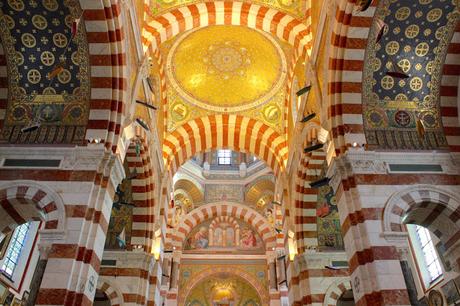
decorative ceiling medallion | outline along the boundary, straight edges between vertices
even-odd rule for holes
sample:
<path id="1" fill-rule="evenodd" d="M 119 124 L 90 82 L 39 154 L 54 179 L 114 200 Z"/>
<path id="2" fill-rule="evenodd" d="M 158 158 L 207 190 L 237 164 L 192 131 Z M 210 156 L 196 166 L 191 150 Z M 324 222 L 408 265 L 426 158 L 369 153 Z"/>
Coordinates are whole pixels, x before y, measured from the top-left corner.
<path id="1" fill-rule="evenodd" d="M 207 28 L 193 30 L 186 33 L 176 40 L 167 56 L 167 75 L 171 85 L 185 101 L 208 111 L 221 112 L 242 112 L 263 105 L 270 101 L 285 83 L 287 71 L 287 62 L 283 51 L 277 41 L 270 35 L 264 32 L 243 27 L 233 26 L 212 26 Z"/>

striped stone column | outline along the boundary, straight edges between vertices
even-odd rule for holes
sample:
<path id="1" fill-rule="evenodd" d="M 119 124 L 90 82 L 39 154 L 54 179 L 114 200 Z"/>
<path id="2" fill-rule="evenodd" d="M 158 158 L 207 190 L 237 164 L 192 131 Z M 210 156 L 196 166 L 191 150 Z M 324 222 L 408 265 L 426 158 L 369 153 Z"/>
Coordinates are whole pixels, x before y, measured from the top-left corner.
<path id="1" fill-rule="evenodd" d="M 121 293 L 122 297 L 121 296 L 122 305 L 130 306 L 139 305 L 147 305 L 155 300 L 151 297 L 156 293 L 151 291 L 150 279 L 154 274 L 155 261 L 153 255 L 140 251 L 131 251 L 127 252 L 121 251 L 106 251 L 104 254 L 104 260 L 114 262 L 114 265 L 106 266 L 102 266 L 100 273 L 101 277 L 117 287 Z"/>
<path id="2" fill-rule="evenodd" d="M 378 183 L 372 181 L 379 175 L 384 179 L 387 174 L 383 162 L 371 154 L 367 157 L 365 152 L 356 152 L 350 160 L 351 150 L 345 155 L 335 160 L 328 173 L 328 177 L 333 177 L 332 184 L 335 191 L 346 251 L 349 263 L 350 275 L 356 305 L 380 306 L 387 305 L 410 305 L 405 283 L 400 264 L 400 257 L 395 243 L 384 238 L 382 231 L 382 213 L 387 197 L 381 194 L 389 191 L 385 185 L 380 193 L 376 191 Z M 382 180 L 380 184 L 386 184 Z"/>
<path id="3" fill-rule="evenodd" d="M 113 198 L 114 187 L 118 184 L 124 174 L 119 160 L 113 155 L 105 150 L 102 144 L 85 147 L 65 148 L 2 148 L 3 156 L 7 158 L 28 159 L 32 156 L 51 156 L 59 162 L 56 167 L 44 169 L 0 168 L 1 186 L 7 186 L 4 193 L 0 192 L 5 201 L 18 201 L 15 205 L 20 213 L 26 211 L 18 203 L 22 202 L 25 206 L 32 205 L 26 201 L 33 201 L 43 212 L 45 224 L 44 229 L 40 231 L 40 244 L 49 248 L 47 262 L 35 305 L 91 305 L 94 295 Z"/>

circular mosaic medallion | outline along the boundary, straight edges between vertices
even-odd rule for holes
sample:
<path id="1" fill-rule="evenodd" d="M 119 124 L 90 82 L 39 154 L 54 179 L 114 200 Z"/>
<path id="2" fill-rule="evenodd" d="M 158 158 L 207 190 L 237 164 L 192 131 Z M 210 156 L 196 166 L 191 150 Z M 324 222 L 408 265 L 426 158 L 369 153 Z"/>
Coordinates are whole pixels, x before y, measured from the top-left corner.
<path id="1" fill-rule="evenodd" d="M 47 28 L 48 24 L 46 18 L 41 15 L 34 15 L 32 18 L 32 22 L 34 26 L 38 29 L 43 30 Z"/>
<path id="2" fill-rule="evenodd" d="M 56 11 L 58 8 L 59 7 L 57 1 L 55 0 L 43 0 L 42 2 L 44 7 L 48 10 L 51 11 Z"/>
<path id="3" fill-rule="evenodd" d="M 266 106 L 265 106 L 262 112 L 265 120 L 271 123 L 275 123 L 278 122 L 281 116 L 281 111 L 279 107 L 275 104 L 271 104 Z"/>
<path id="4" fill-rule="evenodd" d="M 187 32 L 176 40 L 168 53 L 167 62 L 167 74 L 172 86 L 184 100 L 194 105 L 207 110 L 219 112 L 233 112 L 247 110 L 267 103 L 282 87 L 286 79 L 287 65 L 284 53 L 276 40 L 269 34 L 256 30 L 243 27 L 231 26 L 213 26 L 202 29 L 198 29 Z"/>
<path id="5" fill-rule="evenodd" d="M 13 9 L 16 11 L 20 11 L 24 10 L 25 6 L 23 1 L 21 0 L 8 0 L 8 5 Z"/>
<path id="6" fill-rule="evenodd" d="M 25 108 L 20 105 L 17 105 L 13 110 L 13 112 L 12 112 L 14 120 L 19 121 L 23 119 L 24 119 L 25 116 L 27 112 L 26 112 Z"/>
<path id="7" fill-rule="evenodd" d="M 422 113 L 424 114 L 421 116 L 425 126 L 429 128 L 434 128 L 438 126 L 438 120 L 435 112 L 431 111 L 427 111 L 429 112 Z"/>
<path id="8" fill-rule="evenodd" d="M 41 73 L 36 69 L 30 69 L 27 74 L 27 78 L 30 83 L 35 84 L 39 83 L 41 79 Z"/>
<path id="9" fill-rule="evenodd" d="M 366 121 L 373 127 L 382 127 L 386 124 L 387 120 L 386 119 L 386 115 L 384 111 L 380 109 L 372 109 L 366 112 Z"/>
<path id="10" fill-rule="evenodd" d="M 24 45 L 29 48 L 31 48 L 35 47 L 36 43 L 36 39 L 35 39 L 34 35 L 33 35 L 29 33 L 25 33 L 21 36 L 21 40 Z"/>
<path id="11" fill-rule="evenodd" d="M 402 111 L 397 111 L 394 116 L 395 122 L 399 125 L 403 127 L 404 127 L 408 126 L 411 122 L 411 117 L 409 113 L 405 111 L 401 110 Z"/>

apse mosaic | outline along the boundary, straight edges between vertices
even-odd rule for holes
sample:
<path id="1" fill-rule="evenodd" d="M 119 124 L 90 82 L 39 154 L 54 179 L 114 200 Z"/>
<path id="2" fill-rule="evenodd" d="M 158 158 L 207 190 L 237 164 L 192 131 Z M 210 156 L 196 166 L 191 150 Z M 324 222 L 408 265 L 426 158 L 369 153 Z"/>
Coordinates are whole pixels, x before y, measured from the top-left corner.
<path id="1" fill-rule="evenodd" d="M 220 274 L 206 278 L 194 287 L 188 296 L 185 303 L 186 306 L 262 306 L 261 300 L 256 290 L 245 280 L 239 277 L 228 274 Z"/>
<path id="2" fill-rule="evenodd" d="M 25 143 L 80 143 L 84 140 L 86 124 L 88 119 L 88 108 L 90 91 L 88 53 L 86 35 L 83 24 L 78 25 L 78 30 L 74 36 L 71 29 L 74 21 L 83 15 L 77 0 L 58 1 L 54 0 L 9 0 L 0 2 L 0 30 L 1 42 L 6 53 L 9 91 L 7 112 L 1 137 L 3 141 Z M 29 133 L 20 133 L 22 128 L 34 122 L 40 124 L 39 129 Z"/>
<path id="3" fill-rule="evenodd" d="M 262 239 L 258 234 L 249 224 L 231 217 L 219 217 L 212 220 L 205 221 L 197 226 L 192 231 L 187 237 L 184 246 L 185 253 L 206 253 L 210 252 L 215 253 L 264 253 L 264 245 Z"/>
<path id="4" fill-rule="evenodd" d="M 329 186 L 324 186 L 319 188 L 318 196 L 317 215 L 318 248 L 322 251 L 329 251 L 344 250 L 344 244 L 342 236 L 337 203 L 333 188 Z"/>
<path id="5" fill-rule="evenodd" d="M 181 265 L 179 281 L 179 305 L 223 305 L 214 303 L 222 303 L 226 302 L 223 298 L 227 297 L 229 305 L 266 305 L 263 301 L 268 301 L 268 284 L 266 260 L 244 260 L 244 264 L 236 259 L 232 260 L 227 259 L 225 260 L 182 260 Z M 216 294 L 218 289 L 224 289 L 228 289 L 227 293 L 232 295 Z M 258 287 L 259 293 L 251 283 Z"/>
<path id="6" fill-rule="evenodd" d="M 271 7 L 278 10 L 295 15 L 299 18 L 304 18 L 306 10 L 306 1 L 294 0 L 252 0 L 251 3 L 258 3 L 265 6 Z M 210 2 L 212 1 L 182 0 L 150 0 L 150 13 L 153 15 L 157 15 L 165 12 L 179 6 L 195 3 L 204 2 Z"/>
<path id="7" fill-rule="evenodd" d="M 456 0 L 387 0 L 381 2 L 374 20 L 374 30 L 370 33 L 368 48 L 366 53 L 363 88 L 364 110 L 363 117 L 367 141 L 369 145 L 385 149 L 422 149 L 447 148 L 447 143 L 443 133 L 439 101 L 439 94 L 442 71 L 442 67 L 450 40 L 460 15 L 456 7 Z M 386 25 L 381 39 L 377 43 L 378 20 L 382 20 Z M 403 78 L 386 74 L 395 70 L 401 70 L 409 77 Z"/>
<path id="8" fill-rule="evenodd" d="M 162 52 L 166 58 L 166 70 L 168 86 L 167 92 L 168 100 L 168 131 L 172 131 L 182 124 L 194 118 L 205 116 L 211 111 L 221 113 L 240 113 L 247 116 L 259 119 L 277 130 L 281 130 L 285 97 L 285 86 L 287 71 L 287 63 L 291 56 L 292 50 L 288 44 L 280 42 L 268 33 L 243 27 L 231 26 L 213 26 L 202 29 L 195 29 L 182 34 L 175 38 L 162 44 Z"/>

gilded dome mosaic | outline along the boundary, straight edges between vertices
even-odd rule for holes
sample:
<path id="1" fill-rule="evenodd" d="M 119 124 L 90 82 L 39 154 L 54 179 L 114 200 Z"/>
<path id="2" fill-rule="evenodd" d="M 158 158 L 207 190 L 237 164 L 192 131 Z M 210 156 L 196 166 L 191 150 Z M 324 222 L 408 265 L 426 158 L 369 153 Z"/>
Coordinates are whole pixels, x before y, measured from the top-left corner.
<path id="1" fill-rule="evenodd" d="M 180 37 L 171 48 L 167 58 L 167 74 L 171 85 L 184 100 L 203 109 L 220 112 L 233 112 L 244 111 L 267 103 L 282 87 L 286 79 L 287 65 L 283 51 L 274 38 L 268 34 L 255 30 L 243 27 L 229 26 L 214 26 L 203 29 L 193 30 Z"/>
<path id="2" fill-rule="evenodd" d="M 375 19 L 381 20 L 386 24 L 381 41 L 376 41 L 375 31 L 371 31 L 365 64 L 363 90 L 364 96 L 364 122 L 366 133 L 366 138 L 369 145 L 385 149 L 423 149 L 446 148 L 447 142 L 443 133 L 439 101 L 439 95 L 442 67 L 451 38 L 456 24 L 459 19 L 458 4 L 456 0 L 440 0 L 436 1 L 428 0 L 385 0 L 380 3 Z M 408 78 L 399 78 L 386 73 L 392 69 L 397 66 Z M 427 135 L 422 139 L 417 132 L 417 122 L 422 123 Z M 374 28 L 378 27 L 378 22 L 374 21 Z"/>

